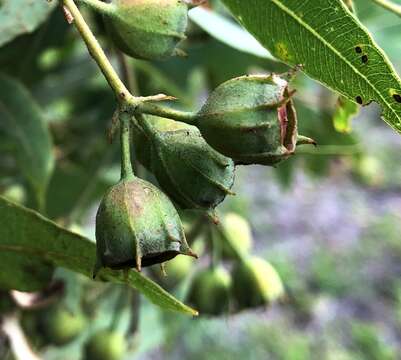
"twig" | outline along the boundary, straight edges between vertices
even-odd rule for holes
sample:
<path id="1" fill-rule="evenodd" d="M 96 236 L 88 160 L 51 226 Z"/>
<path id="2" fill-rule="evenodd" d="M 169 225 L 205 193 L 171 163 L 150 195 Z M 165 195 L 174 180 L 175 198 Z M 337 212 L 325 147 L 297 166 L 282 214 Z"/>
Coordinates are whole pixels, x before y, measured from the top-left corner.
<path id="1" fill-rule="evenodd" d="M 392 1 L 386 0 L 371 0 L 374 2 L 384 8 L 392 12 L 401 17 L 401 5 L 393 3 Z"/>
<path id="2" fill-rule="evenodd" d="M 113 89 L 119 101 L 127 101 L 132 100 L 135 102 L 134 98 L 125 86 L 119 77 L 109 61 L 99 43 L 84 19 L 74 1 L 75 0 L 63 0 L 64 7 L 69 11 L 73 18 L 74 23 L 81 36 L 85 42 L 90 53 L 98 65 L 112 89 Z"/>

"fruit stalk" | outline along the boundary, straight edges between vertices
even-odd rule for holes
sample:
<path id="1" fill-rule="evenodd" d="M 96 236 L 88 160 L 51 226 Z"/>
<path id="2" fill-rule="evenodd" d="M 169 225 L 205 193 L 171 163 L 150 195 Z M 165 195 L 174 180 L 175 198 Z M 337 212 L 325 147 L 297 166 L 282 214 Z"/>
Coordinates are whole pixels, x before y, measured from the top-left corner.
<path id="1" fill-rule="evenodd" d="M 195 121 L 195 113 L 191 112 L 187 112 L 174 109 L 164 106 L 156 104 L 146 101 L 139 103 L 136 107 L 136 112 L 144 113 L 149 115 L 153 115 L 162 117 L 178 121 L 192 125 L 194 125 Z"/>
<path id="2" fill-rule="evenodd" d="M 120 101 L 126 101 L 133 100 L 134 98 L 125 86 L 117 74 L 91 30 L 84 19 L 74 1 L 75 0 L 63 0 L 64 7 L 66 7 L 73 17 L 75 25 L 86 44 L 89 52 L 98 65 L 112 89 L 115 93 L 117 98 Z M 95 1 L 85 1 L 88 5 L 90 2 L 95 3 Z"/>
<path id="3" fill-rule="evenodd" d="M 130 146 L 130 115 L 125 112 L 120 112 L 120 130 L 121 152 L 121 179 L 129 179 L 134 177 L 134 174 L 131 161 Z"/>
<path id="4" fill-rule="evenodd" d="M 112 5 L 108 3 L 105 3 L 99 0 L 78 0 L 78 2 L 80 2 L 84 4 L 93 9 L 103 13 L 110 13 L 112 8 Z"/>

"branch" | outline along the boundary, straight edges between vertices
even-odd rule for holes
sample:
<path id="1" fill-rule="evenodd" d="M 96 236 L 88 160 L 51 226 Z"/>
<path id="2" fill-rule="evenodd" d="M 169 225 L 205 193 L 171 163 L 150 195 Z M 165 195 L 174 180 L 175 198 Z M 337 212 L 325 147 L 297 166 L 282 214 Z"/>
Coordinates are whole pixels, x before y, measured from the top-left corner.
<path id="1" fill-rule="evenodd" d="M 392 12 L 401 17 L 401 5 L 391 2 L 393 1 L 385 0 L 371 0 L 374 2 L 384 8 Z"/>
<path id="2" fill-rule="evenodd" d="M 84 19 L 74 1 L 75 0 L 62 0 L 64 7 L 68 10 L 72 17 L 76 27 L 87 46 L 89 52 L 100 68 L 106 79 L 120 101 L 129 101 L 135 102 L 135 99 L 125 86 L 119 77 L 109 61 L 100 45 Z"/>

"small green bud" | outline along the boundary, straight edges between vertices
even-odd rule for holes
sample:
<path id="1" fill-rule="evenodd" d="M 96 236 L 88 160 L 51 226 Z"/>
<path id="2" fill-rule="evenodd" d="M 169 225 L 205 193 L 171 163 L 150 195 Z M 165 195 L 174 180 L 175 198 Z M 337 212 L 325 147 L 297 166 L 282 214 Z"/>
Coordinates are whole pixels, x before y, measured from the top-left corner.
<path id="1" fill-rule="evenodd" d="M 244 76 L 232 79 L 222 84 L 213 91 L 206 102 L 197 115 L 196 124 L 206 141 L 219 152 L 234 159 L 236 164 L 251 164 L 274 165 L 286 159 L 294 153 L 298 141 L 297 118 L 288 88 L 288 83 L 277 75 L 261 76 Z M 313 143 L 313 140 L 302 137 L 302 143 Z"/>
<path id="2" fill-rule="evenodd" d="M 137 149 L 137 154 L 145 154 L 137 160 L 153 172 L 161 188 L 179 205 L 185 209 L 195 209 L 212 210 L 223 201 L 227 194 L 233 194 L 230 190 L 233 184 L 235 168 L 233 161 L 217 152 L 207 144 L 196 127 L 184 124 L 180 124 L 172 120 L 153 117 L 147 117 L 147 123 L 149 127 L 146 131 L 146 136 L 134 135 L 134 144 Z M 150 151 L 150 158 L 144 151 Z M 135 134 L 141 130 L 133 130 Z"/>
<path id="3" fill-rule="evenodd" d="M 185 38 L 185 32 L 188 20 L 188 7 L 184 0 L 113 0 L 111 4 L 103 6 L 105 19 L 106 23 L 109 28 L 111 37 L 118 48 L 126 54 L 136 58 L 152 60 L 164 59 L 179 52 L 176 48 L 177 44 Z"/>
<path id="4" fill-rule="evenodd" d="M 224 234 L 229 242 L 227 245 L 227 241 L 222 241 L 223 247 L 223 256 L 230 258 L 237 258 L 232 248 L 233 247 L 242 254 L 248 254 L 252 247 L 252 234 L 250 226 L 247 220 L 241 216 L 235 213 L 226 213 L 222 221 L 223 229 Z"/>
<path id="5" fill-rule="evenodd" d="M 258 257 L 247 258 L 244 262 L 239 262 L 234 268 L 232 273 L 233 283 L 233 293 L 240 309 L 261 306 L 278 300 L 284 293 L 284 288 L 280 276 L 270 263 Z"/>
<path id="6" fill-rule="evenodd" d="M 148 266 L 167 261 L 179 254 L 196 256 L 188 246 L 179 216 L 169 198 L 156 187 L 148 182 L 134 177 L 127 180 L 122 180 L 108 191 L 104 197 L 99 207 L 96 218 L 97 265 L 94 273 L 101 267 L 107 267 L 115 269 L 122 269 L 135 266 L 139 271 L 142 266 Z"/>
<path id="7" fill-rule="evenodd" d="M 43 326 L 44 332 L 49 342 L 59 346 L 66 344 L 70 342 L 76 338 L 85 328 L 87 324 L 86 318 L 83 314 L 79 312 L 75 313 L 69 311 L 63 307 L 58 306 L 52 308 L 46 315 Z"/>
<path id="8" fill-rule="evenodd" d="M 215 315 L 219 315 L 225 312 L 228 312 L 229 304 L 229 299 L 231 283 L 231 278 L 229 273 L 221 266 L 220 267 L 205 269 L 196 274 L 191 285 L 191 288 L 189 292 L 189 302 L 202 314 Z"/>
<path id="9" fill-rule="evenodd" d="M 125 354 L 127 347 L 127 343 L 125 338 L 123 334 L 119 332 L 106 330 L 102 330 L 94 334 L 89 340 L 85 347 L 85 360 L 118 360 L 122 359 Z"/>

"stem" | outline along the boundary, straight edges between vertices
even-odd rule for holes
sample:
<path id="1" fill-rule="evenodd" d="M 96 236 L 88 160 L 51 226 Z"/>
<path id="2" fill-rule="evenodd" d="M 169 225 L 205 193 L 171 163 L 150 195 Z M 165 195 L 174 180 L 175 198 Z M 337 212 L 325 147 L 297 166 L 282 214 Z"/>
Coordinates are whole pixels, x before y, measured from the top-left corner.
<path id="1" fill-rule="evenodd" d="M 113 10 L 114 6 L 113 5 L 109 3 L 105 3 L 101 1 L 97 0 L 76 0 L 88 6 L 94 10 L 100 12 L 98 13 L 107 14 L 111 14 Z"/>
<path id="2" fill-rule="evenodd" d="M 212 247 L 211 262 L 211 266 L 213 270 L 217 268 L 219 265 L 221 257 L 221 245 L 219 241 L 216 236 L 216 234 L 213 228 L 209 226 L 209 236 L 211 237 Z"/>
<path id="3" fill-rule="evenodd" d="M 401 5 L 393 3 L 392 1 L 386 0 L 372 0 L 372 1 L 386 9 L 394 13 L 399 16 L 401 16 Z"/>
<path id="4" fill-rule="evenodd" d="M 131 178 L 134 176 L 131 160 L 130 147 L 130 115 L 123 111 L 120 115 L 120 127 L 121 149 L 121 179 L 123 180 Z"/>
<path id="5" fill-rule="evenodd" d="M 140 102 L 136 108 L 136 111 L 150 115 L 154 115 L 162 117 L 171 119 L 182 122 L 192 125 L 194 125 L 196 121 L 196 117 L 194 112 L 186 112 L 178 110 L 148 102 Z"/>
<path id="6" fill-rule="evenodd" d="M 75 25 L 81 36 L 85 42 L 90 53 L 98 65 L 112 89 L 113 89 L 118 99 L 127 101 L 133 97 L 120 79 L 116 72 L 109 61 L 100 45 L 84 19 L 74 1 L 75 0 L 62 0 L 64 5 L 74 18 Z M 84 0 L 87 4 L 91 3 L 95 4 L 98 1 Z"/>
<path id="7" fill-rule="evenodd" d="M 352 13 L 354 12 L 353 0 L 344 0 L 344 2 L 345 4 Z"/>

